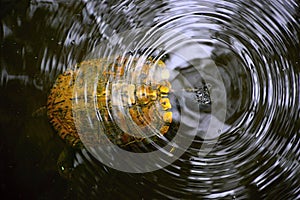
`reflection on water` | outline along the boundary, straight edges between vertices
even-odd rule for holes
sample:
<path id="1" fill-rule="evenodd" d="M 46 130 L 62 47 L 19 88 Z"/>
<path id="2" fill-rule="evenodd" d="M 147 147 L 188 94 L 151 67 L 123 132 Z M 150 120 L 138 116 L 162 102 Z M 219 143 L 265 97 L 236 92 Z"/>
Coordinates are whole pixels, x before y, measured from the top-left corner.
<path id="1" fill-rule="evenodd" d="M 300 41 L 299 4 L 295 1 L 264 1 L 252 0 L 242 1 L 210 0 L 190 1 L 165 0 L 151 1 L 68 1 L 24 1 L 19 2 L 15 1 L 6 2 L 1 10 L 1 54 L 0 58 L 1 132 L 1 190 L 7 194 L 12 190 L 11 197 L 28 198 L 76 198 L 85 199 L 88 194 L 92 198 L 102 198 L 143 199 L 167 198 L 174 199 L 294 199 L 299 198 L 300 172 L 299 159 L 300 155 L 299 140 L 299 47 Z M 70 148 L 59 138 L 43 113 L 36 117 L 31 116 L 36 110 L 45 105 L 49 91 L 58 75 L 86 58 L 89 53 L 100 46 L 103 50 L 97 56 L 108 57 L 120 49 L 128 53 L 132 48 L 151 41 L 151 38 L 157 38 L 150 43 L 152 49 L 162 50 L 170 56 L 165 61 L 170 72 L 170 79 L 174 85 L 185 83 L 178 80 L 179 75 L 187 78 L 190 85 L 203 84 L 188 67 L 192 65 L 206 75 L 205 81 L 211 95 L 211 102 L 219 113 L 213 116 L 211 107 L 202 106 L 196 135 L 193 142 L 181 157 L 165 168 L 152 172 L 141 174 L 124 173 L 110 168 L 102 164 L 85 149 L 78 150 Z M 126 41 L 126 32 L 147 27 L 155 27 L 147 37 Z M 226 105 L 225 123 L 222 129 L 211 132 L 210 138 L 206 133 L 211 121 L 215 120 L 214 128 L 221 120 L 219 116 L 225 114 L 217 107 Z M 185 41 L 180 34 L 201 46 L 202 51 L 194 56 L 193 45 L 187 44 L 186 49 L 181 46 Z M 177 35 L 167 35 L 168 40 L 161 43 L 158 30 L 167 33 L 181 33 Z M 222 79 L 221 83 L 214 78 L 212 67 L 216 66 Z M 193 102 L 187 95 L 180 102 Z M 194 111 L 194 106 L 187 103 L 186 108 Z M 198 119 L 197 115 L 190 118 Z"/>

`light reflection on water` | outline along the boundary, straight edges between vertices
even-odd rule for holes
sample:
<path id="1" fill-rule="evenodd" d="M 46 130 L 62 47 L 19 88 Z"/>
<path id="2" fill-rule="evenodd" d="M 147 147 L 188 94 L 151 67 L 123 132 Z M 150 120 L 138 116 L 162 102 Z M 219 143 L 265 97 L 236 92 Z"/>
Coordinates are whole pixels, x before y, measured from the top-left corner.
<path id="1" fill-rule="evenodd" d="M 1 154 L 5 162 L 2 189 L 16 188 L 15 194 L 28 197 L 43 196 L 47 198 L 62 196 L 69 198 L 84 198 L 88 194 L 95 198 L 101 196 L 108 198 L 110 194 L 122 198 L 138 198 L 207 199 L 222 198 L 229 199 L 260 198 L 295 199 L 299 193 L 299 123 L 299 43 L 299 4 L 295 1 L 212 1 L 132 1 L 76 1 L 67 3 L 62 1 L 36 1 L 9 2 L 1 15 L 1 96 L 2 102 L 1 117 L 2 133 Z M 203 46 L 217 66 L 222 77 L 226 92 L 227 113 L 226 118 L 226 126 L 213 150 L 203 158 L 196 154 L 203 144 L 201 136 L 196 137 L 189 150 L 176 161 L 164 169 L 146 174 L 129 174 L 116 171 L 103 166 L 85 151 L 74 152 L 66 147 L 48 123 L 46 117 L 32 118 L 31 113 L 45 104 L 48 93 L 57 75 L 84 59 L 87 54 L 100 44 L 110 40 L 118 33 L 138 28 L 155 27 L 179 31 Z M 67 179 L 59 177 L 56 164 L 60 154 L 64 166 L 70 170 L 66 175 Z M 50 186 L 54 189 L 48 190 L 26 184 L 32 174 L 36 174 L 35 185 Z M 176 60 L 171 67 L 183 64 Z M 225 99 L 213 99 L 221 102 Z M 59 154 L 64 148 L 69 149 Z"/>

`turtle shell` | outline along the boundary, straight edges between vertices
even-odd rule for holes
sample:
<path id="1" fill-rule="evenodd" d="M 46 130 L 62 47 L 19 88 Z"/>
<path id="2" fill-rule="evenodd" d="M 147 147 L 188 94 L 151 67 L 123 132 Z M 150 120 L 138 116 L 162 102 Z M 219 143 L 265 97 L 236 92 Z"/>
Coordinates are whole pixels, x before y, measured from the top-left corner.
<path id="1" fill-rule="evenodd" d="M 91 97 L 97 104 L 96 111 L 99 115 L 93 115 L 94 120 L 98 120 L 104 125 L 105 135 L 114 143 L 120 146 L 125 146 L 129 144 L 144 142 L 146 137 L 140 132 L 154 132 L 155 134 L 166 135 L 172 122 L 172 105 L 169 96 L 171 85 L 168 81 L 168 72 L 164 62 L 160 60 L 156 61 L 149 57 L 141 66 L 135 59 L 132 64 L 133 68 L 128 67 L 128 60 L 125 58 L 119 58 L 113 61 L 108 61 L 105 59 L 99 59 L 87 60 L 80 63 L 73 68 L 66 71 L 58 76 L 55 83 L 50 92 L 47 103 L 47 112 L 50 122 L 61 138 L 68 144 L 74 147 L 82 147 L 82 138 L 85 144 L 101 143 L 105 144 L 101 137 L 96 137 L 89 138 L 79 134 L 76 123 L 81 123 L 83 127 L 88 123 L 84 121 L 79 122 L 74 120 L 74 110 L 78 113 L 87 107 L 84 103 L 84 99 L 74 95 L 74 85 L 79 82 L 84 82 L 83 78 L 79 75 L 82 68 L 90 74 L 99 73 L 96 93 L 90 92 Z M 78 103 L 75 107 L 73 102 L 76 97 Z M 152 139 L 157 137 L 153 135 Z"/>

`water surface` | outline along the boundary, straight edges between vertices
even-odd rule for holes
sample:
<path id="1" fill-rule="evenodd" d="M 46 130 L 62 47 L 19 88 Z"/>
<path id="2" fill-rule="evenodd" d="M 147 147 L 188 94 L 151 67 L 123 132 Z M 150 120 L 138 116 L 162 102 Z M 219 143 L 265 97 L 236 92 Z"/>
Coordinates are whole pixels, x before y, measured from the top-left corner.
<path id="1" fill-rule="evenodd" d="M 11 198 L 27 198 L 50 199 L 56 198 L 77 199 L 85 199 L 88 195 L 91 199 L 108 198 L 132 199 L 300 199 L 300 150 L 299 145 L 300 107 L 299 103 L 300 65 L 300 34 L 299 3 L 295 1 L 222 0 L 214 1 L 205 0 L 193 1 L 166 0 L 148 1 L 59 1 L 6 1 L 1 8 L 0 93 L 1 97 L 1 144 L 1 193 Z M 58 136 L 49 123 L 46 114 L 33 118 L 32 113 L 46 104 L 48 92 L 59 74 L 83 60 L 100 45 L 109 44 L 114 47 L 97 53 L 104 58 L 117 49 L 122 49 L 127 52 L 132 50 L 122 38 L 126 38 L 126 31 L 138 30 L 151 27 L 153 31 L 160 30 L 183 34 L 201 46 L 202 50 L 197 58 L 178 58 L 174 52 L 177 44 L 181 44 L 182 40 L 168 41 L 163 52 L 169 55 L 166 63 L 169 69 L 176 69 L 190 80 L 191 85 L 199 83 L 192 73 L 188 73 L 191 65 L 209 70 L 213 66 L 217 67 L 222 83 L 213 78 L 206 78 L 209 89 L 217 94 L 226 93 L 225 98 L 212 98 L 212 102 L 226 107 L 226 114 L 223 128 L 209 139 L 202 137 L 209 119 L 214 116 L 209 109 L 201 107 L 202 116 L 209 116 L 201 119 L 193 142 L 181 157 L 171 164 L 157 171 L 139 174 L 122 172 L 109 168 L 101 163 L 85 150 L 76 151 L 67 146 Z M 199 149 L 217 137 L 217 142 L 206 155 L 199 154 Z M 161 49 L 162 45 L 157 45 L 154 41 L 149 45 L 146 38 L 138 41 L 151 49 Z"/>

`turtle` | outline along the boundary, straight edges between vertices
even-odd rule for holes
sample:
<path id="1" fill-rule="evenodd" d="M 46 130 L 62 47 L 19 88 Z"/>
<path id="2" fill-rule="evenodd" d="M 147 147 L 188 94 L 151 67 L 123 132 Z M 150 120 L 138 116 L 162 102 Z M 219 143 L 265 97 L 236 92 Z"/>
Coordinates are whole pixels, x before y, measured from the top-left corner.
<path id="1" fill-rule="evenodd" d="M 171 83 L 167 80 L 169 75 L 165 63 L 161 60 L 155 60 L 151 57 L 148 57 L 145 62 L 139 65 L 137 58 L 129 65 L 135 67 L 128 67 L 130 60 L 126 58 L 119 57 L 113 61 L 103 58 L 84 60 L 72 68 L 67 70 L 63 73 L 59 74 L 48 96 L 47 105 L 47 114 L 50 122 L 60 137 L 70 146 L 74 148 L 82 148 L 84 139 L 84 144 L 93 145 L 93 143 L 103 145 L 107 142 L 96 134 L 95 137 L 89 138 L 91 134 L 88 136 L 79 133 L 75 123 L 81 123 L 84 127 L 88 122 L 74 122 L 74 110 L 79 114 L 82 108 L 86 106 L 84 101 L 80 102 L 83 98 L 74 96 L 75 85 L 82 84 L 89 74 L 99 73 L 96 93 L 90 92 L 90 98 L 97 102 L 96 111 L 97 115 L 93 115 L 93 121 L 100 121 L 104 126 L 104 133 L 109 139 L 113 143 L 125 149 L 130 146 L 146 144 L 150 141 L 142 134 L 136 134 L 133 132 L 144 131 L 153 131 L 157 130 L 156 134 L 163 136 L 167 134 L 173 121 L 172 104 L 170 98 Z M 86 76 L 79 75 L 83 68 Z M 74 107 L 74 100 L 79 101 L 78 105 Z M 158 137 L 153 136 L 151 140 L 158 140 Z M 128 125 L 128 119 L 132 125 Z"/>
<path id="2" fill-rule="evenodd" d="M 75 155 L 73 149 L 79 150 L 84 149 L 86 145 L 96 146 L 101 145 L 105 146 L 110 142 L 124 149 L 136 152 L 156 150 L 157 145 L 153 146 L 153 142 L 161 146 L 164 145 L 174 137 L 180 124 L 179 119 L 179 104 L 172 92 L 172 85 L 169 81 L 169 71 L 165 63 L 162 59 L 155 59 L 151 56 L 142 62 L 138 59 L 130 59 L 127 57 L 116 57 L 116 59 L 98 58 L 84 60 L 73 67 L 58 75 L 55 82 L 48 95 L 46 109 L 48 118 L 52 126 L 59 136 L 68 145 L 60 155 L 58 161 L 58 165 L 60 174 L 65 177 L 70 178 L 74 165 L 72 158 Z M 196 93 L 196 101 L 205 104 L 210 101 L 209 92 L 205 86 L 204 90 L 197 88 L 190 88 L 186 91 Z M 88 126 L 89 120 L 98 122 L 103 126 L 101 135 L 96 129 L 94 134 L 84 134 L 83 131 L 79 131 L 77 127 L 83 127 Z M 96 90 L 85 89 L 84 85 L 90 76 L 96 77 Z M 95 113 L 89 117 L 85 116 L 87 110 L 91 110 Z M 74 114 L 79 115 L 83 115 L 84 120 L 76 120 Z M 96 104 L 85 104 L 87 99 Z M 155 134 L 143 134 L 148 132 Z M 84 96 L 87 92 L 88 96 Z"/>
<path id="3" fill-rule="evenodd" d="M 57 160 L 58 170 L 61 176 L 68 179 L 72 178 L 72 171 L 76 168 L 74 162 L 74 154 L 84 149 L 86 144 L 91 145 L 101 145 L 105 146 L 107 142 L 104 137 L 89 138 L 84 135 L 79 133 L 78 128 L 74 119 L 74 112 L 79 113 L 86 106 L 84 102 L 80 102 L 80 97 L 74 98 L 75 85 L 82 81 L 95 73 L 99 74 L 96 93 L 90 92 L 90 97 L 96 101 L 97 106 L 93 120 L 101 122 L 106 127 L 104 133 L 109 139 L 113 143 L 126 150 L 140 152 L 142 147 L 144 151 L 154 150 L 152 142 L 162 142 L 161 138 L 171 138 L 172 134 L 178 125 L 174 118 L 174 101 L 171 97 L 171 84 L 168 80 L 168 71 L 166 65 L 163 60 L 156 60 L 149 56 L 143 64 L 138 64 L 138 59 L 131 60 L 127 58 L 118 57 L 114 60 L 103 58 L 97 58 L 84 60 L 69 69 L 58 75 L 54 83 L 49 92 L 46 105 L 33 112 L 34 117 L 41 116 L 46 112 L 50 123 L 57 134 L 66 145 Z M 147 132 L 155 130 L 157 135 L 153 134 L 150 138 L 142 134 L 135 134 L 137 130 Z M 126 119 L 129 121 L 136 126 L 130 126 L 126 123 Z M 74 106 L 74 100 L 79 100 L 78 106 Z M 86 72 L 85 76 L 81 77 L 83 68 Z"/>

